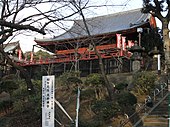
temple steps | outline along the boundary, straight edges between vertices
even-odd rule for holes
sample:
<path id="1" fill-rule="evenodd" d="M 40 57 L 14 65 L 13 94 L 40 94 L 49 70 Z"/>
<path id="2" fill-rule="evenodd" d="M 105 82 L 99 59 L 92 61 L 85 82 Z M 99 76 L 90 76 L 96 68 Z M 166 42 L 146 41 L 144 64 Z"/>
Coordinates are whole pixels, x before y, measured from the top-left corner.
<path id="1" fill-rule="evenodd" d="M 168 96 L 154 109 L 153 110 L 150 114 L 149 112 L 149 115 L 143 119 L 143 126 L 146 127 L 168 127 Z"/>

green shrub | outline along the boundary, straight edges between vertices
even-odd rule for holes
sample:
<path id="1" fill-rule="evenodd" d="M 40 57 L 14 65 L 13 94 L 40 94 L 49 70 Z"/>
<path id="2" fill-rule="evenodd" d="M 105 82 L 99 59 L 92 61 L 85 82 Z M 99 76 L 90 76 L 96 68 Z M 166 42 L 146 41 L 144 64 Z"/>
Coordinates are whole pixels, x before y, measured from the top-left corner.
<path id="1" fill-rule="evenodd" d="M 72 77 L 68 77 L 66 81 L 68 84 L 82 84 L 81 78 L 80 80 L 78 77 L 76 77 L 70 76 Z"/>
<path id="2" fill-rule="evenodd" d="M 20 85 L 16 82 L 18 81 L 16 76 L 12 74 L 11 75 L 7 75 L 2 78 L 0 82 L 0 92 L 3 92 L 4 91 L 11 94 L 13 90 L 17 89 L 19 86 Z"/>
<path id="3" fill-rule="evenodd" d="M 95 90 L 93 89 L 86 89 L 81 91 L 81 97 L 80 95 L 81 100 L 95 99 Z"/>
<path id="4" fill-rule="evenodd" d="M 13 104 L 12 100 L 9 99 L 9 100 L 0 101 L 0 111 L 3 112 L 4 111 L 5 113 L 9 113 L 8 112 L 12 106 L 12 102 Z"/>
<path id="5" fill-rule="evenodd" d="M 143 94 L 148 94 L 155 88 L 155 84 L 156 76 L 153 72 L 148 72 L 144 71 L 146 72 L 139 72 L 134 74 L 133 77 L 134 91 L 137 93 L 142 95 Z"/>
<path id="6" fill-rule="evenodd" d="M 132 93 L 128 92 L 123 92 L 117 95 L 117 101 L 121 107 L 123 106 L 124 107 L 128 106 L 132 106 L 137 103 L 137 100 L 136 95 L 135 97 Z"/>
<path id="7" fill-rule="evenodd" d="M 30 105 L 29 103 L 30 106 L 31 104 L 31 107 L 27 106 L 27 108 L 30 108 L 33 112 L 33 113 L 36 115 L 34 116 L 38 118 L 41 114 L 41 109 L 42 111 L 41 107 L 42 103 L 41 98 L 41 94 L 39 93 L 35 95 L 31 95 L 28 100 L 29 100 Z"/>
<path id="8" fill-rule="evenodd" d="M 57 85 L 62 86 L 67 86 L 69 89 L 70 85 L 69 83 L 71 82 L 68 82 L 69 80 L 68 81 L 69 77 L 72 82 L 70 83 L 76 82 L 72 80 L 76 78 L 77 78 L 76 81 L 79 82 L 80 82 L 80 80 L 78 81 L 77 75 L 79 75 L 79 72 L 66 72 L 61 75 L 56 79 Z"/>
<path id="9" fill-rule="evenodd" d="M 100 74 L 95 73 L 88 75 L 86 79 L 84 84 L 89 87 L 94 89 L 95 91 L 95 96 L 97 100 L 99 100 L 104 99 L 106 94 L 104 93 L 106 93 L 104 85 L 105 84 L 103 76 Z"/>
<path id="10" fill-rule="evenodd" d="M 22 100 L 17 100 L 19 101 L 15 101 L 13 104 L 13 110 L 17 112 L 21 112 L 21 113 L 25 110 L 24 107 L 24 101 Z"/>
<path id="11" fill-rule="evenodd" d="M 14 102 L 13 104 L 14 110 L 14 111 L 23 112 L 28 112 L 34 114 L 34 117 L 38 117 L 41 116 L 41 90 L 42 92 L 41 81 L 39 80 L 34 80 L 33 82 L 35 90 L 35 94 L 30 95 L 27 90 L 27 85 L 26 87 L 25 81 L 24 83 L 21 79 L 20 83 L 20 87 L 18 89 L 14 90 L 12 94 L 12 98 Z"/>
<path id="12" fill-rule="evenodd" d="M 85 85 L 91 86 L 94 87 L 101 87 L 105 84 L 104 79 L 101 74 L 95 73 L 88 75 L 85 81 Z"/>
<path id="13" fill-rule="evenodd" d="M 115 88 L 116 89 L 120 91 L 125 89 L 126 87 L 127 89 L 128 84 L 126 83 L 120 83 L 116 85 Z"/>
<path id="14" fill-rule="evenodd" d="M 100 100 L 95 102 L 92 104 L 92 111 L 97 115 L 105 120 L 107 120 L 117 115 L 117 114 L 120 110 L 120 108 L 116 103 L 109 101 L 104 100 Z"/>
<path id="15" fill-rule="evenodd" d="M 15 101 L 16 100 L 21 100 L 19 99 L 24 100 L 25 100 L 26 97 L 27 99 L 28 94 L 29 94 L 27 89 L 22 87 L 20 88 L 16 89 L 18 90 L 13 91 L 12 95 L 12 99 Z"/>

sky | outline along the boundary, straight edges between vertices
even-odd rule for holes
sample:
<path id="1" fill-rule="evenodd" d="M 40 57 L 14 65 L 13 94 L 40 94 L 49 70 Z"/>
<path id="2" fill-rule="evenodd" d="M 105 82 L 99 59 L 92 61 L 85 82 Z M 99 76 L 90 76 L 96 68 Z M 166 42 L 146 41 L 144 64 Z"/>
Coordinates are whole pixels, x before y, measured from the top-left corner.
<path id="1" fill-rule="evenodd" d="M 100 0 L 100 3 L 99 0 L 91 0 L 90 4 L 92 5 L 96 5 L 96 4 L 100 5 L 103 4 L 103 5 L 107 3 L 107 4 L 112 5 L 116 5 L 114 6 L 96 8 L 92 8 L 84 12 L 84 13 L 86 17 L 90 17 L 104 15 L 120 12 L 134 9 L 138 8 L 142 8 L 142 0 L 110 0 Z M 27 34 L 22 34 L 16 37 L 11 41 L 15 42 L 13 41 L 19 41 L 20 43 L 21 48 L 24 52 L 31 51 L 32 51 L 32 46 L 36 44 L 34 40 L 36 39 L 34 38 L 41 38 L 39 39 L 46 38 L 52 38 L 52 36 L 47 34 L 47 35 L 44 36 L 37 33 L 35 33 L 31 35 L 33 36 L 27 36 Z M 55 32 L 56 36 L 60 34 L 64 32 L 60 30 L 59 30 Z M 41 50 L 37 48 L 33 48 L 36 50 L 34 50 L 35 52 L 39 50 Z M 72 23 L 70 23 L 69 27 L 71 27 Z M 125 6 L 122 6 L 123 5 Z"/>

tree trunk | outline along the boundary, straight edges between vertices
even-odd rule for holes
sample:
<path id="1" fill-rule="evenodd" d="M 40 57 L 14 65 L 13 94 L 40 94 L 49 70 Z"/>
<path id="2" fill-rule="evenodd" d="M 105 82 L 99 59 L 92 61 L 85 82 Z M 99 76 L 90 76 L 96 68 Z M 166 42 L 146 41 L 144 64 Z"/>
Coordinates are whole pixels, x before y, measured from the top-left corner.
<path id="1" fill-rule="evenodd" d="M 11 66 L 20 71 L 23 77 L 24 78 L 27 85 L 27 89 L 30 93 L 34 93 L 35 92 L 34 89 L 33 84 L 31 80 L 31 78 L 27 70 L 24 68 L 18 65 L 12 61 L 10 57 L 9 57 L 7 53 L 5 53 L 3 48 L 1 46 L 0 48 L 0 53 L 2 53 L 2 54 L 7 61 L 7 64 L 11 65 Z"/>
<path id="2" fill-rule="evenodd" d="M 162 23 L 163 36 L 164 46 L 165 60 L 165 71 L 169 70 L 170 68 L 170 47 L 169 32 L 168 26 L 169 22 L 167 20 L 163 20 Z"/>
<path id="3" fill-rule="evenodd" d="M 97 50 L 95 45 L 93 42 L 94 48 L 94 50 L 96 54 L 98 57 L 99 61 L 99 65 L 102 75 L 104 79 L 106 88 L 108 92 L 110 100 L 114 100 L 114 94 L 113 96 L 114 90 L 114 88 L 110 83 L 105 73 L 105 71 L 103 61 L 101 56 Z"/>
<path id="4" fill-rule="evenodd" d="M 113 85 L 111 85 L 105 73 L 104 65 L 103 62 L 102 58 L 100 54 L 96 48 L 96 45 L 93 39 L 93 37 L 92 37 L 90 32 L 85 18 L 81 8 L 77 6 L 76 3 L 74 3 L 75 5 L 73 5 L 77 8 L 78 7 L 79 12 L 80 10 L 80 15 L 82 16 L 83 22 L 88 36 L 91 44 L 93 45 L 94 51 L 98 57 L 99 61 L 99 65 L 103 78 L 104 78 L 105 86 L 107 90 L 109 97 L 110 100 L 114 100 L 114 89 Z"/>

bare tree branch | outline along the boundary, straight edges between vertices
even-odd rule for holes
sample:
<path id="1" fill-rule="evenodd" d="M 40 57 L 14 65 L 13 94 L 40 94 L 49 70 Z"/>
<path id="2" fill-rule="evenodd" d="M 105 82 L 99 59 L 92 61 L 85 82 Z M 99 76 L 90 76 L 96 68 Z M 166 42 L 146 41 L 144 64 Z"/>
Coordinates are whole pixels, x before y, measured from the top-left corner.
<path id="1" fill-rule="evenodd" d="M 170 49 L 169 32 L 169 28 L 168 28 L 170 20 L 170 1 L 168 0 L 143 0 L 144 5 L 143 12 L 148 13 L 150 12 L 153 16 L 157 17 L 162 23 L 162 31 L 163 35 L 162 33 L 164 43 L 165 63 L 165 70 L 168 74 L 168 72 L 167 72 L 170 67 Z M 164 16 L 161 14 L 164 12 L 168 13 Z"/>
<path id="2" fill-rule="evenodd" d="M 167 17 L 170 22 L 170 1 L 168 0 L 167 1 L 168 7 L 167 8 L 168 14 L 167 12 Z"/>
<path id="3" fill-rule="evenodd" d="M 30 30 L 43 34 L 45 34 L 44 30 L 42 29 L 35 28 L 34 26 L 26 25 L 22 25 L 16 24 L 2 20 L 0 20 L 0 25 L 3 26 L 11 28 L 18 30 Z"/>
<path id="4" fill-rule="evenodd" d="M 99 62 L 99 66 L 103 77 L 105 82 L 105 86 L 107 90 L 110 100 L 113 100 L 114 98 L 113 94 L 114 90 L 113 86 L 111 85 L 105 73 L 105 71 L 103 61 L 101 56 L 98 51 L 96 47 L 96 43 L 94 42 L 93 37 L 92 37 L 87 24 L 86 20 L 81 7 L 80 3 L 77 4 L 75 0 L 74 0 L 71 2 L 73 6 L 77 9 L 82 17 L 84 25 L 85 25 L 85 28 L 90 41 L 94 48 L 94 51 L 98 57 Z M 86 2 L 85 6 L 87 4 Z"/>

